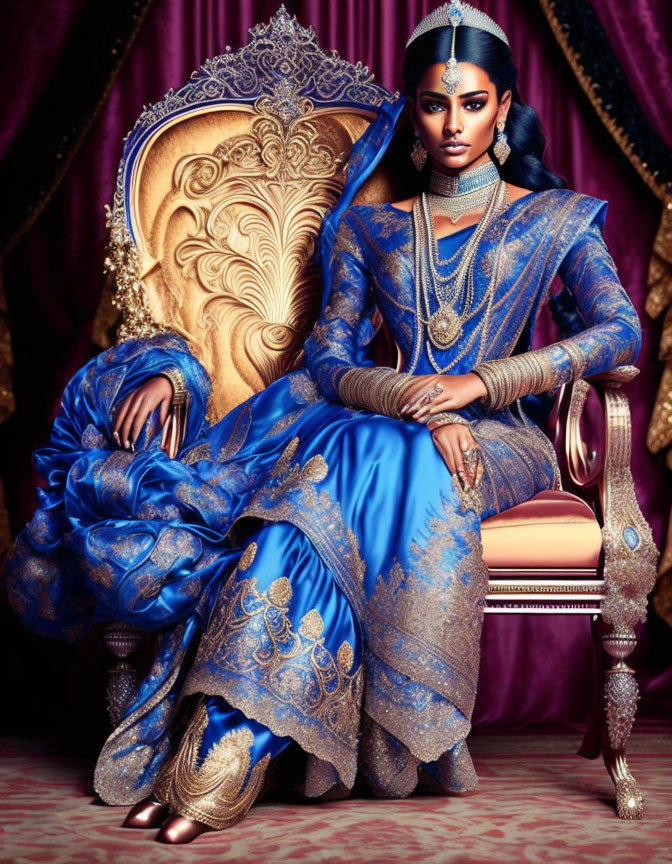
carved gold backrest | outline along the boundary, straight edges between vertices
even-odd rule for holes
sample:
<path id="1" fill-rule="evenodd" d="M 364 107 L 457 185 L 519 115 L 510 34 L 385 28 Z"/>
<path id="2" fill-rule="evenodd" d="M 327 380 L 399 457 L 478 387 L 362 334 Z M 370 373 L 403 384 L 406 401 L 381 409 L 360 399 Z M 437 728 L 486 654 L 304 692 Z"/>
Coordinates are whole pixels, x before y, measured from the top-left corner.
<path id="1" fill-rule="evenodd" d="M 184 336 L 214 382 L 209 414 L 216 420 L 292 367 L 319 311 L 322 290 L 317 267 L 310 261 L 323 215 L 336 202 L 344 182 L 344 167 L 352 146 L 376 115 L 376 107 L 393 96 L 372 82 L 367 70 L 320 51 L 313 29 L 304 29 L 281 8 L 269 24 L 250 29 L 250 41 L 242 50 L 209 60 L 187 85 L 144 112 L 126 143 L 111 219 L 111 265 L 117 280 L 117 302 L 124 314 L 119 338 L 148 335 L 168 327 Z M 384 198 L 384 179 L 368 186 Z"/>

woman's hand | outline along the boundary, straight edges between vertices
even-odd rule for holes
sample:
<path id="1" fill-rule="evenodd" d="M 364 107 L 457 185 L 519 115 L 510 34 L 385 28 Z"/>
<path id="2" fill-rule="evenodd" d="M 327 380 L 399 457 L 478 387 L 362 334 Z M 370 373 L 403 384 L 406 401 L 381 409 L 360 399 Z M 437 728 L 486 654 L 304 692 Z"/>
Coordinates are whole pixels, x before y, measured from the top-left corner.
<path id="1" fill-rule="evenodd" d="M 401 397 L 402 403 L 401 414 L 411 414 L 413 419 L 428 421 L 431 415 L 444 411 L 457 410 L 487 395 L 487 390 L 482 380 L 473 372 L 459 375 L 418 375 L 404 390 Z"/>
<path id="2" fill-rule="evenodd" d="M 444 425 L 438 425 L 433 428 L 430 420 L 429 426 L 434 443 L 452 475 L 457 473 L 463 488 L 478 488 L 482 479 L 483 471 L 481 456 L 481 449 L 474 439 L 468 426 L 459 423 Z"/>
<path id="3" fill-rule="evenodd" d="M 163 428 L 168 417 L 173 397 L 173 386 L 166 376 L 159 375 L 151 378 L 125 398 L 120 404 L 114 424 L 113 434 L 118 445 L 134 452 L 135 448 L 135 443 L 146 421 L 156 408 L 160 406 L 159 422 Z"/>

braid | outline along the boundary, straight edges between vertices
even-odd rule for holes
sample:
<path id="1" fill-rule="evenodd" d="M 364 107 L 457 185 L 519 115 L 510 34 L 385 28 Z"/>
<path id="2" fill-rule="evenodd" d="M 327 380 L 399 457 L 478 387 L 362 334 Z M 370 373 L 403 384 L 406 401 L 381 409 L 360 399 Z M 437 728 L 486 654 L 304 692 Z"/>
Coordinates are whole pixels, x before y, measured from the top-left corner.
<path id="1" fill-rule="evenodd" d="M 499 165 L 494 155 L 490 154 L 504 180 L 518 186 L 537 191 L 552 188 L 561 188 L 566 186 L 565 181 L 546 166 L 543 160 L 543 154 L 546 143 L 538 115 L 531 106 L 514 97 L 507 115 L 505 130 L 511 151 L 504 165 Z"/>

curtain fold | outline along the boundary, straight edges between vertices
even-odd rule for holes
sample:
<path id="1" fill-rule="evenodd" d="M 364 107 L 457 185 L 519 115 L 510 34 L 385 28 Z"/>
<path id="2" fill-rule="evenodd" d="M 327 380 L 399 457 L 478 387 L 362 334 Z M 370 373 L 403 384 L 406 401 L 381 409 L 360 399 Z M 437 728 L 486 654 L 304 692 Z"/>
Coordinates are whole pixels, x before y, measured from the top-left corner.
<path id="1" fill-rule="evenodd" d="M 652 247 L 648 273 L 645 311 L 652 319 L 663 318 L 658 359 L 664 364 L 648 427 L 647 442 L 650 451 L 660 457 L 668 469 L 672 469 L 672 296 L 672 131 L 668 122 L 672 112 L 672 56 L 668 48 L 672 34 L 672 11 L 669 6 L 649 0 L 627 5 L 615 15 L 613 5 L 604 0 L 567 0 L 560 4 L 552 0 L 539 0 L 552 31 L 572 70 L 599 118 L 645 183 L 661 202 L 660 223 Z M 671 513 L 666 546 L 659 565 L 659 576 L 654 595 L 654 608 L 672 627 L 672 517 Z"/>
<path id="2" fill-rule="evenodd" d="M 87 132 L 103 105 L 116 76 L 130 48 L 152 0 L 96 0 L 87 4 L 84 0 L 59 0 L 47 6 L 34 0 L 25 0 L 9 8 L 13 15 L 11 26 L 2 28 L 2 54 L 7 64 L 3 73 L 6 115 L 0 128 L 0 183 L 4 205 L 0 210 L 0 261 L 42 212 L 70 166 Z M 0 424 L 14 413 L 15 403 L 12 375 L 13 357 L 7 307 L 3 286 L 0 280 Z M 0 505 L 0 552 L 7 547 L 9 540 L 7 512 L 3 501 Z"/>
<path id="3" fill-rule="evenodd" d="M 278 0 L 157 0 L 151 8 L 96 118 L 44 210 L 5 258 L 3 273 L 12 328 L 16 412 L 0 428 L 0 465 L 14 532 L 31 516 L 34 504 L 31 452 L 44 441 L 67 378 L 97 350 L 91 335 L 103 285 L 102 269 L 106 237 L 104 206 L 112 200 L 123 139 L 146 103 L 158 100 L 171 87 L 178 88 L 206 58 L 247 42 L 247 28 L 277 12 Z M 610 201 L 605 234 L 622 280 L 643 320 L 644 334 L 639 380 L 629 387 L 633 413 L 633 471 L 642 508 L 660 544 L 669 494 L 658 465 L 644 445 L 658 377 L 657 328 L 644 314 L 649 257 L 660 215 L 660 201 L 648 190 L 596 115 L 567 64 L 539 6 L 519 0 L 482 0 L 477 6 L 494 17 L 507 33 L 520 69 L 520 93 L 539 113 L 548 140 L 548 162 L 576 190 Z M 548 721 L 579 726 L 584 721 L 588 705 L 588 674 L 581 660 L 591 652 L 588 622 L 577 616 L 554 620 L 541 616 L 489 616 L 484 635 L 484 655 L 476 716 L 478 722 L 492 724 Z M 297 0 L 284 3 L 303 25 L 314 25 L 322 48 L 336 50 L 346 59 L 368 65 L 379 83 L 391 90 L 401 89 L 399 74 L 405 41 L 418 20 L 439 3 L 431 0 Z M 16 728 L 41 729 L 46 715 L 58 728 L 57 714 L 42 698 L 48 681 L 76 675 L 82 659 L 77 646 L 47 653 L 41 641 L 9 624 L 12 640 L 6 677 L 8 691 L 22 694 L 14 700 Z M 658 711 L 662 684 L 650 637 L 645 632 L 639 660 L 644 704 Z M 91 718 L 88 696 L 73 687 L 69 695 L 69 728 L 81 731 L 82 718 Z M 538 327 L 539 342 L 556 338 L 550 320 L 545 316 Z M 25 64 L 40 63 L 39 48 L 27 40 Z M 17 78 L 15 70 L 0 68 L 0 87 Z M 8 10 L 21 21 L 18 2 Z M 55 40 L 63 44 L 63 31 L 55 29 Z"/>

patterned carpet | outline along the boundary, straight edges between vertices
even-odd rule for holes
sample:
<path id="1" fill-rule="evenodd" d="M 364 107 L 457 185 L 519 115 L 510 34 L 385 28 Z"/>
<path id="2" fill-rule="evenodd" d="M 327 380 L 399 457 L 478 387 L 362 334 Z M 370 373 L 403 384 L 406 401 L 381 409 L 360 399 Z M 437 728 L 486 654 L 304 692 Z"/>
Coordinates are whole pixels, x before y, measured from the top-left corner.
<path id="1" fill-rule="evenodd" d="M 333 864 L 349 862 L 407 862 L 473 864 L 488 862 L 588 864 L 672 864 L 672 731 L 635 732 L 629 745 L 630 764 L 644 791 L 646 812 L 644 822 L 621 822 L 614 815 L 611 783 L 600 761 L 586 761 L 574 755 L 579 742 L 574 734 L 474 735 L 471 747 L 481 784 L 477 791 L 463 797 L 414 796 L 400 801 L 349 800 L 318 805 L 266 803 L 254 807 L 243 823 L 227 831 L 203 835 L 190 846 L 168 847 L 152 842 L 153 832 L 120 830 L 125 809 L 92 805 L 89 760 L 60 757 L 52 744 L 4 739 L 0 744 L 0 805 L 1 809 L 0 860 L 3 864 L 118 862 L 216 864 L 299 862 Z"/>

